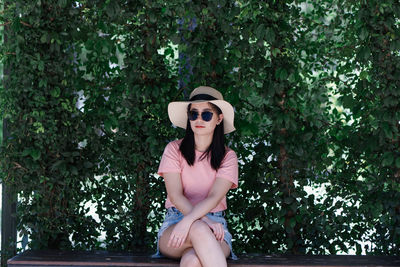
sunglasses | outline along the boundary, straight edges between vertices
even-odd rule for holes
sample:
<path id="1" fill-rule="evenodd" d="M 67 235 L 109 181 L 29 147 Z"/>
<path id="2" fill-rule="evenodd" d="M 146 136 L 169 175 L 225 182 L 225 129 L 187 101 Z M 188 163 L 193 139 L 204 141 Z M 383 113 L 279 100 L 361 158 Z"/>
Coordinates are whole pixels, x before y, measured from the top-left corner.
<path id="1" fill-rule="evenodd" d="M 209 111 L 205 111 L 201 113 L 201 117 L 203 121 L 207 122 L 211 120 L 213 115 L 213 113 Z M 192 110 L 188 112 L 188 116 L 189 120 L 193 121 L 197 120 L 198 116 L 199 116 L 199 112 L 194 110 Z"/>

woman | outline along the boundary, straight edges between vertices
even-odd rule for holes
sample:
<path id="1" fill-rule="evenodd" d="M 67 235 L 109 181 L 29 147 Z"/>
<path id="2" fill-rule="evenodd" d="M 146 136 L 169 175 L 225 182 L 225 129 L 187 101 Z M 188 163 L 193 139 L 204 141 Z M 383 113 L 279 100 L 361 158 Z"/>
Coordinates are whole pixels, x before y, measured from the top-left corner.
<path id="1" fill-rule="evenodd" d="M 183 139 L 170 142 L 166 147 L 161 160 L 158 172 L 164 179 L 168 196 L 166 202 L 167 213 L 158 234 L 157 255 L 162 254 L 167 257 L 180 259 L 180 266 L 227 266 L 226 258 L 230 255 L 235 259 L 232 249 L 231 241 L 232 237 L 228 230 L 223 211 L 227 208 L 226 195 L 229 189 L 238 187 L 238 164 L 237 157 L 234 151 L 226 147 L 224 143 L 224 135 L 235 130 L 233 123 L 234 119 L 234 111 L 232 106 L 227 102 L 223 100 L 222 94 L 213 88 L 203 86 L 197 88 L 191 93 L 189 102 L 173 102 L 169 104 L 168 109 L 169 118 L 174 125 L 186 129 L 186 133 Z"/>

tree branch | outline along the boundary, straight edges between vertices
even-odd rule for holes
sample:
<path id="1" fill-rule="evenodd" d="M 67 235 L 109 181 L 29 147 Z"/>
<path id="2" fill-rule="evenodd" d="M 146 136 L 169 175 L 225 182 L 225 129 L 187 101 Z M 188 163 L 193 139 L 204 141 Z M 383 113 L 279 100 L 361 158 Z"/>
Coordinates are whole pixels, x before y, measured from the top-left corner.
<path id="1" fill-rule="evenodd" d="M 33 28 L 33 26 L 25 22 L 21 21 L 20 22 L 21 24 L 28 27 Z"/>
<path id="2" fill-rule="evenodd" d="M 0 26 L 6 26 L 10 24 L 12 22 L 5 22 L 7 23 L 0 24 Z"/>

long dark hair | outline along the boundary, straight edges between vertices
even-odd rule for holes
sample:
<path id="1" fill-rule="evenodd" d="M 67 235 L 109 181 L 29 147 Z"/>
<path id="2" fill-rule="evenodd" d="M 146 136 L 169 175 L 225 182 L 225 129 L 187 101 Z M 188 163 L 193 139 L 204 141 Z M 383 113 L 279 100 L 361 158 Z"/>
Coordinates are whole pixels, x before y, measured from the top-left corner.
<path id="1" fill-rule="evenodd" d="M 223 119 L 216 127 L 214 130 L 212 141 L 208 149 L 204 152 L 200 158 L 200 160 L 211 157 L 210 161 L 211 165 L 214 170 L 218 170 L 225 155 L 226 150 L 225 147 L 225 141 Z M 193 166 L 195 159 L 195 147 L 194 132 L 192 131 L 189 119 L 188 118 L 187 123 L 185 136 L 180 145 L 180 150 L 182 154 L 187 161 L 188 165 Z M 218 115 L 222 113 L 221 109 L 217 106 L 211 103 L 209 103 Z M 188 113 L 190 110 L 191 104 L 189 104 L 187 109 Z"/>

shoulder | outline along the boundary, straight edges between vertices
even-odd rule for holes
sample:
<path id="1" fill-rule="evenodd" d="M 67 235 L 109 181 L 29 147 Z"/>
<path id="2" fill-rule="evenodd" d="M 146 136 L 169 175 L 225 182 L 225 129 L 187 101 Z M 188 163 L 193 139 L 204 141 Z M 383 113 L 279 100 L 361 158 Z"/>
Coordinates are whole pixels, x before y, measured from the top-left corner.
<path id="1" fill-rule="evenodd" d="M 180 145 L 182 141 L 182 139 L 177 139 L 179 140 L 175 140 L 168 143 L 165 148 L 165 152 L 180 152 L 179 147 L 180 149 Z"/>
<path id="2" fill-rule="evenodd" d="M 237 160 L 237 156 L 235 152 L 235 151 L 230 148 L 226 146 L 225 149 L 226 147 L 225 157 L 223 158 L 236 158 Z"/>
<path id="3" fill-rule="evenodd" d="M 179 149 L 179 147 L 181 144 L 183 139 L 180 139 L 176 140 L 169 142 L 167 146 L 171 146 L 171 147 Z"/>
<path id="4" fill-rule="evenodd" d="M 232 183 L 231 189 L 237 188 L 238 186 L 238 159 L 236 153 L 231 149 L 227 147 L 226 148 L 226 153 L 220 167 L 217 172 L 216 177 L 226 179 Z"/>
<path id="5" fill-rule="evenodd" d="M 234 150 L 233 150 L 228 147 L 226 147 L 226 150 L 225 155 L 222 161 L 222 166 L 226 165 L 227 164 L 237 164 L 238 160 L 237 156 Z"/>

